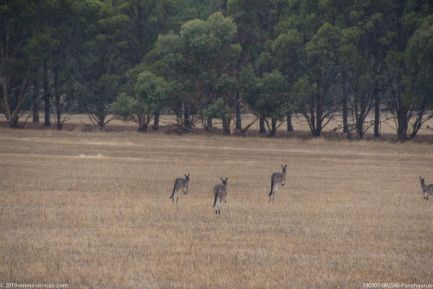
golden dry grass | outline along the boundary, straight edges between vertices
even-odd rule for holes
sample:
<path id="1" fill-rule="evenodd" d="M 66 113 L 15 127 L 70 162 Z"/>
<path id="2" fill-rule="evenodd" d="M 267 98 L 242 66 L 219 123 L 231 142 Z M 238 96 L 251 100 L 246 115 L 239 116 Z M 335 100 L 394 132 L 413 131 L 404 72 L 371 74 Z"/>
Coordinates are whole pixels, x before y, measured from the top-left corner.
<path id="1" fill-rule="evenodd" d="M 202 136 L 193 135 L 173 136 L 163 134 L 58 132 L 51 130 L 11 130 L 0 127 L 0 282 L 39 283 L 68 283 L 70 288 L 360 288 L 363 282 L 433 283 L 433 200 L 425 201 L 420 192 L 417 176 L 425 174 L 427 182 L 433 182 L 433 149 L 431 144 L 409 143 L 332 141 L 321 139 L 310 140 Z M 212 187 L 222 175 L 229 178 L 229 197 L 218 218 L 212 212 Z M 192 182 L 190 192 L 174 207 L 168 197 L 175 177 L 191 172 Z M 288 163 L 288 179 L 272 204 L 267 201 L 271 173 L 284 163 Z"/>

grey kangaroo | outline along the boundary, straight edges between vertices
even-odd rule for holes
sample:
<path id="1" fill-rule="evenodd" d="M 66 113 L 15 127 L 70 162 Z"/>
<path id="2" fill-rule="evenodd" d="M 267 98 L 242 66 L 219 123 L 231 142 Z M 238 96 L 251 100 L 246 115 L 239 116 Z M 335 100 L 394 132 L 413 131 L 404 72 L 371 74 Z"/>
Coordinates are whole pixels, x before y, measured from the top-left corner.
<path id="1" fill-rule="evenodd" d="M 172 202 L 177 204 L 181 191 L 185 196 L 188 192 L 188 190 L 190 183 L 190 175 L 189 173 L 184 175 L 186 177 L 182 178 L 176 178 L 174 184 L 173 190 L 171 195 L 170 198 L 171 199 L 173 200 L 174 201 Z"/>
<path id="2" fill-rule="evenodd" d="M 273 201 L 275 197 L 275 195 L 278 191 L 279 185 L 284 186 L 285 184 L 287 168 L 287 164 L 283 165 L 285 166 L 282 165 L 282 172 L 276 172 L 272 174 L 271 179 L 271 189 L 268 195 L 269 197 L 269 201 Z"/>
<path id="3" fill-rule="evenodd" d="M 227 190 L 227 184 L 228 178 L 223 179 L 221 178 L 222 183 L 214 185 L 214 201 L 213 208 L 215 209 L 215 213 L 216 215 L 220 215 L 220 212 L 223 202 L 225 203 L 226 202 Z"/>
<path id="4" fill-rule="evenodd" d="M 429 195 L 433 196 L 433 184 L 425 185 L 425 178 L 420 176 L 419 178 L 421 187 L 422 192 L 423 190 L 424 199 L 427 200 Z"/>

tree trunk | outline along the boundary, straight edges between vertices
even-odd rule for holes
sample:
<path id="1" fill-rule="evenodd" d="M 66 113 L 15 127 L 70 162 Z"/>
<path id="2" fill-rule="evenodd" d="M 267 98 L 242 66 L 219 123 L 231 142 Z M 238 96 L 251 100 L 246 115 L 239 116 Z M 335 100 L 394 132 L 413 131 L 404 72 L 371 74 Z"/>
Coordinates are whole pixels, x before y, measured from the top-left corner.
<path id="1" fill-rule="evenodd" d="M 9 126 L 10 128 L 14 128 L 18 127 L 18 117 L 17 115 L 13 115 L 9 120 Z"/>
<path id="2" fill-rule="evenodd" d="M 241 111 L 241 101 L 240 96 L 238 91 L 237 94 L 236 111 L 236 130 L 241 131 L 242 129 Z"/>
<path id="3" fill-rule="evenodd" d="M 154 121 L 152 129 L 154 130 L 158 130 L 159 128 L 160 116 L 160 112 L 158 108 L 154 113 Z"/>
<path id="4" fill-rule="evenodd" d="M 107 115 L 105 108 L 106 107 L 102 104 L 97 104 L 96 107 L 96 111 L 91 113 L 89 113 L 89 116 L 94 123 L 96 123 L 102 130 L 105 126 L 106 122 L 105 122 Z"/>
<path id="5" fill-rule="evenodd" d="M 56 112 L 56 125 L 57 129 L 61 130 L 63 125 L 62 122 L 61 118 L 62 110 L 60 96 L 59 85 L 59 81 L 58 68 L 56 65 L 53 69 L 54 85 L 54 96 Z"/>
<path id="6" fill-rule="evenodd" d="M 291 113 L 287 113 L 286 119 L 287 123 L 287 132 L 291 132 L 295 129 L 293 129 L 292 119 L 292 115 Z"/>
<path id="7" fill-rule="evenodd" d="M 225 116 L 222 118 L 223 134 L 226 135 L 230 135 L 230 119 Z"/>
<path id="8" fill-rule="evenodd" d="M 0 75 L 0 86 L 2 89 L 0 100 L 3 102 L 0 105 L 3 109 L 3 113 L 5 116 L 8 123 L 11 128 L 15 128 L 18 126 L 18 122 L 20 115 L 22 111 L 22 106 L 25 100 L 25 95 L 27 80 L 24 80 L 21 89 L 15 88 L 11 93 L 15 95 L 12 98 L 9 94 L 7 80 L 6 82 L 3 76 L 4 75 Z"/>
<path id="9" fill-rule="evenodd" d="M 12 92 L 14 95 L 9 104 L 6 108 L 5 106 L 5 111 L 8 111 L 6 115 L 10 117 L 7 117 L 7 120 L 9 124 L 10 128 L 15 128 L 18 126 L 18 122 L 19 116 L 18 118 L 19 112 L 19 111 L 17 107 L 19 98 L 19 93 L 21 93 L 17 90 L 16 90 Z M 4 96 L 7 97 L 7 96 L 8 95 Z"/>
<path id="10" fill-rule="evenodd" d="M 313 137 L 319 137 L 321 135 L 322 127 L 322 121 L 320 117 L 319 116 L 315 116 L 313 117 L 314 121 L 314 124 L 312 133 Z"/>
<path id="11" fill-rule="evenodd" d="M 259 133 L 262 134 L 266 134 L 265 123 L 265 117 L 262 115 L 260 115 L 259 120 Z"/>
<path id="12" fill-rule="evenodd" d="M 213 121 L 212 117 L 208 116 L 206 122 L 207 129 L 212 129 L 213 127 Z"/>
<path id="13" fill-rule="evenodd" d="M 45 118 L 44 125 L 45 127 L 49 127 L 51 126 L 50 119 L 50 93 L 49 89 L 48 70 L 48 65 L 47 60 L 44 60 L 43 69 L 43 79 L 44 99 L 44 108 Z"/>
<path id="14" fill-rule="evenodd" d="M 411 139 L 415 138 L 418 132 L 422 125 L 423 116 L 424 114 L 424 110 L 421 110 L 418 114 L 414 123 L 412 127 L 412 130 L 410 136 Z"/>
<path id="15" fill-rule="evenodd" d="M 405 111 L 401 110 L 400 109 L 397 113 L 397 127 L 397 135 L 399 140 L 401 141 L 405 141 L 407 140 L 407 136 L 408 122 L 407 115 Z"/>
<path id="16" fill-rule="evenodd" d="M 320 104 L 320 96 L 318 95 L 316 95 L 314 100 L 315 102 L 313 113 L 311 119 L 314 125 L 313 126 L 313 130 L 312 135 L 315 137 L 319 137 L 321 134 L 323 122 L 322 124 L 322 108 Z"/>
<path id="17" fill-rule="evenodd" d="M 190 108 L 190 104 L 185 103 L 184 106 L 184 123 L 185 127 L 191 129 L 192 127 L 191 121 Z"/>
<path id="18" fill-rule="evenodd" d="M 139 117 L 138 120 L 138 126 L 137 130 L 138 132 L 142 132 L 142 133 L 147 131 L 148 127 L 148 122 L 147 124 L 146 119 L 144 116 L 143 118 Z"/>
<path id="19" fill-rule="evenodd" d="M 275 137 L 276 135 L 277 127 L 276 129 L 277 119 L 273 117 L 271 119 L 271 127 L 270 136 Z"/>
<path id="20" fill-rule="evenodd" d="M 411 139 L 415 138 L 418 132 L 421 128 L 423 124 L 423 120 L 425 113 L 426 115 L 427 102 L 427 98 L 424 98 L 419 108 L 419 110 L 416 115 L 415 121 L 412 126 L 412 130 L 410 136 Z M 426 120 L 431 119 L 433 116 L 433 115 L 429 115 Z"/>
<path id="21" fill-rule="evenodd" d="M 364 133 L 364 128 L 362 116 L 360 116 L 355 119 L 357 119 L 356 124 L 356 132 L 359 139 L 363 139 Z"/>
<path id="22" fill-rule="evenodd" d="M 376 138 L 380 137 L 380 97 L 378 92 L 376 90 L 374 98 L 374 137 Z"/>
<path id="23" fill-rule="evenodd" d="M 346 77 L 344 72 L 343 71 L 342 91 L 343 95 L 342 100 L 342 105 L 343 129 L 343 133 L 349 134 L 350 133 L 349 129 L 348 120 L 348 98 L 346 86 Z"/>
<path id="24" fill-rule="evenodd" d="M 39 123 L 39 119 L 40 101 L 40 89 L 39 84 L 38 73 L 39 72 L 35 71 L 33 81 L 33 85 L 32 104 L 32 112 L 33 122 L 35 123 Z"/>

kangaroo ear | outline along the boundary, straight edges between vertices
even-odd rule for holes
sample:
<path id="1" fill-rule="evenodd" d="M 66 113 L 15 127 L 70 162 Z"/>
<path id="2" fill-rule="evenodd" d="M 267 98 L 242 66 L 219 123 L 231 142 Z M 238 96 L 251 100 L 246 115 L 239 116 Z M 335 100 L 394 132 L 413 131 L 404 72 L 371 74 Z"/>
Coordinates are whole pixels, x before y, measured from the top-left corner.
<path id="1" fill-rule="evenodd" d="M 222 178 L 219 179 L 223 182 L 224 182 L 224 179 Z"/>

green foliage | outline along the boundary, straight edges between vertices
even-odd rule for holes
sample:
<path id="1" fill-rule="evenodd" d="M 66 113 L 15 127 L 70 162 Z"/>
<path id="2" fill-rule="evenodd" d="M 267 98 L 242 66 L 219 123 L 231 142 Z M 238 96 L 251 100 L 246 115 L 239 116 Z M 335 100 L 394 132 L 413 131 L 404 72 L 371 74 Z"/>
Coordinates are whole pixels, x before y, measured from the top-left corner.
<path id="1" fill-rule="evenodd" d="M 302 64 L 305 57 L 302 50 L 303 44 L 303 39 L 301 34 L 295 29 L 291 29 L 284 33 L 279 34 L 277 38 L 273 41 L 271 49 L 273 53 L 274 59 L 274 65 L 284 74 L 292 81 L 297 75 L 302 68 Z"/>
<path id="2" fill-rule="evenodd" d="M 239 76 L 239 80 L 240 92 L 242 93 L 244 101 L 251 107 L 254 112 L 258 112 L 258 108 L 254 106 L 257 102 L 259 96 L 259 92 L 258 79 L 255 74 L 253 67 L 250 65 L 242 68 Z"/>
<path id="3" fill-rule="evenodd" d="M 307 105 L 309 105 L 309 99 L 313 98 L 318 92 L 317 87 L 312 84 L 307 76 L 304 75 L 303 77 L 299 78 L 296 82 L 293 87 L 293 97 L 294 95 L 293 101 L 296 105 L 298 107 L 303 111 L 306 111 L 311 108 Z"/>
<path id="4" fill-rule="evenodd" d="M 273 31 L 278 19 L 280 11 L 285 6 L 283 1 L 267 0 L 230 0 L 227 2 L 228 14 L 232 16 L 238 27 L 238 37 L 242 50 L 240 57 L 240 62 L 244 65 L 250 64 L 255 65 L 257 60 L 264 49 L 264 44 L 272 38 Z"/>
<path id="5" fill-rule="evenodd" d="M 205 117 L 216 118 L 223 119 L 229 117 L 231 112 L 230 108 L 225 105 L 224 103 L 224 99 L 222 98 L 218 98 L 218 99 L 208 106 L 203 112 Z"/>
<path id="6" fill-rule="evenodd" d="M 306 44 L 305 48 L 308 59 L 311 64 L 316 64 L 316 62 L 318 66 L 323 66 L 328 64 L 333 68 L 338 58 L 338 52 L 340 37 L 340 32 L 338 28 L 329 23 L 324 23 L 317 31 L 313 36 L 311 40 Z"/>
<path id="7" fill-rule="evenodd" d="M 277 119 L 283 118 L 286 113 L 284 110 L 284 105 L 287 101 L 287 96 L 288 90 L 287 83 L 285 78 L 279 71 L 273 71 L 269 73 L 264 73 L 263 77 L 259 79 L 258 86 L 259 96 L 254 106 L 263 116 L 267 117 L 271 117 Z"/>
<path id="8" fill-rule="evenodd" d="M 177 107 L 172 107 L 175 112 L 179 105 L 178 98 L 182 98 L 183 102 L 193 106 L 195 111 L 202 112 L 207 106 L 218 98 L 223 97 L 227 105 L 233 104 L 231 98 L 235 91 L 235 83 L 233 70 L 240 53 L 240 46 L 234 42 L 237 29 L 232 20 L 223 16 L 222 13 L 217 12 L 209 16 L 206 20 L 196 19 L 185 22 L 178 33 L 171 33 L 159 36 L 154 48 L 148 53 L 146 61 L 150 70 L 176 83 L 178 93 L 172 96 L 176 99 L 167 102 Z"/>
<path id="9" fill-rule="evenodd" d="M 433 87 L 431 84 L 431 75 L 433 75 L 433 16 L 426 18 L 422 24 L 411 37 L 408 42 L 408 46 L 405 52 L 405 58 L 408 69 L 407 85 L 411 95 L 415 97 L 421 98 L 417 103 L 422 105 L 424 102 L 429 108 L 433 108 Z"/>
<path id="10" fill-rule="evenodd" d="M 137 98 L 126 95 L 126 93 L 120 93 L 115 102 L 111 106 L 111 111 L 126 120 L 135 120 L 137 115 L 143 115 L 145 116 L 147 111 L 149 111 L 147 104 L 140 104 Z"/>
<path id="11" fill-rule="evenodd" d="M 380 88 L 384 81 L 383 73 L 383 60 L 385 56 L 386 47 L 389 43 L 389 39 L 387 39 L 386 31 L 383 27 L 384 17 L 381 10 L 377 10 L 373 13 L 358 13 L 351 15 L 354 23 L 341 31 L 340 60 L 344 76 L 343 80 L 349 95 L 348 100 L 352 105 L 351 113 L 353 122 L 352 127 L 356 127 L 356 133 L 359 138 L 363 138 L 366 129 L 364 128 L 367 116 L 375 103 L 379 98 Z M 361 12 L 369 7 L 364 2 L 364 7 L 360 7 Z"/>
<path id="12" fill-rule="evenodd" d="M 138 76 L 135 86 L 135 92 L 133 96 L 129 96 L 125 93 L 121 93 L 111 107 L 111 111 L 127 120 L 132 120 L 138 123 L 138 131 L 146 131 L 148 124 L 151 119 L 154 112 L 160 108 L 168 94 L 170 93 L 170 86 L 164 78 L 159 77 L 148 71 L 143 71 Z"/>
<path id="13" fill-rule="evenodd" d="M 398 1 L 288 0 L 128 0 L 120 1 L 98 0 L 3 1 L 0 5 L 0 43 L 2 55 L 0 62 L 0 108 L 12 126 L 16 126 L 19 117 L 29 107 L 32 85 L 45 76 L 44 86 L 48 111 L 53 98 L 58 121 L 65 110 L 73 109 L 87 112 L 92 119 L 102 127 L 109 121 L 110 107 L 123 117 L 136 119 L 143 131 L 154 112 L 165 106 L 171 108 L 179 118 L 191 118 L 191 114 L 198 118 L 222 117 L 226 132 L 233 112 L 240 112 L 240 101 L 256 115 L 273 119 L 272 126 L 287 113 L 299 112 L 307 119 L 313 135 L 320 135 L 322 129 L 342 108 L 343 98 L 360 138 L 365 130 L 366 117 L 372 108 L 389 110 L 396 115 L 399 139 L 405 139 L 411 123 L 413 136 L 431 115 L 433 87 L 431 83 L 433 51 L 432 38 L 433 6 L 431 1 L 423 0 Z M 47 67 L 46 73 L 41 75 L 42 67 Z"/>
<path id="14" fill-rule="evenodd" d="M 276 119 L 281 119 L 288 111 L 289 106 L 286 105 L 289 96 L 288 85 L 285 77 L 279 72 L 275 70 L 269 73 L 264 73 L 263 77 L 259 78 L 255 76 L 253 68 L 250 66 L 245 68 L 241 71 L 240 76 L 241 90 L 245 96 L 245 100 L 256 113 L 265 117 L 270 117 Z"/>
<path id="15" fill-rule="evenodd" d="M 169 87 L 167 83 L 163 77 L 159 77 L 148 71 L 145 71 L 139 74 L 135 88 L 136 93 L 136 97 L 140 103 L 147 104 L 144 106 L 148 108 L 147 113 L 152 112 L 160 108 L 164 98 L 169 91 Z"/>

